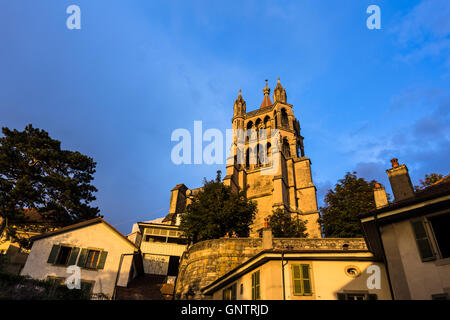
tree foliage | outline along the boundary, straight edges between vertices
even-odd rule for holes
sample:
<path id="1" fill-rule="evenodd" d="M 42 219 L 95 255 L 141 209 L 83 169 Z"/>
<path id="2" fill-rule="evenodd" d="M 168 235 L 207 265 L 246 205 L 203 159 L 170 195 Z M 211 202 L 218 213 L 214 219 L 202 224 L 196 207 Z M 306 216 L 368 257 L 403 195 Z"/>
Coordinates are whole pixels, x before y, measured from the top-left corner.
<path id="1" fill-rule="evenodd" d="M 40 220 L 56 226 L 63 226 L 98 216 L 99 209 L 88 204 L 96 199 L 93 194 L 97 189 L 91 184 L 96 165 L 92 158 L 75 151 L 62 150 L 60 141 L 52 139 L 46 131 L 35 128 L 30 124 L 23 131 L 13 130 L 3 127 L 2 132 L 4 136 L 0 138 L 0 217 L 5 228 L 6 222 L 10 225 L 19 225 L 28 223 L 27 210 L 32 209 L 40 215 Z M 13 229 L 8 227 L 10 234 L 14 239 Z"/>
<path id="2" fill-rule="evenodd" d="M 279 238 L 301 238 L 309 236 L 306 232 L 307 229 L 306 224 L 307 221 L 300 220 L 298 217 L 293 219 L 289 213 L 282 209 L 279 208 L 273 212 L 269 219 L 269 225 L 272 231 L 273 236 Z"/>
<path id="3" fill-rule="evenodd" d="M 420 179 L 419 182 L 420 182 L 420 186 L 414 186 L 414 188 L 416 192 L 422 190 L 438 181 L 443 178 L 443 175 L 441 174 L 431 173 L 430 175 L 426 174 L 424 180 Z"/>
<path id="4" fill-rule="evenodd" d="M 349 237 L 362 237 L 362 232 L 359 218 L 359 214 L 376 209 L 373 191 L 376 181 L 373 180 L 369 182 L 356 176 L 356 172 L 350 173 L 349 171 L 344 178 L 338 181 L 333 190 L 329 190 L 325 198 L 325 207 L 320 207 L 321 215 L 319 221 L 321 224 L 322 230 L 326 237 L 336 237 L 340 238 Z"/>
<path id="5" fill-rule="evenodd" d="M 187 239 L 192 243 L 210 239 L 216 239 L 222 237 L 227 233 L 231 235 L 234 231 L 240 237 L 247 237 L 257 209 L 256 203 L 247 199 L 243 191 L 235 192 L 229 186 L 225 186 L 221 181 L 220 171 L 218 171 L 216 180 L 207 181 L 205 177 L 203 188 L 198 193 L 194 195 L 192 201 L 186 208 L 186 212 L 181 215 L 181 221 L 180 228 Z"/>

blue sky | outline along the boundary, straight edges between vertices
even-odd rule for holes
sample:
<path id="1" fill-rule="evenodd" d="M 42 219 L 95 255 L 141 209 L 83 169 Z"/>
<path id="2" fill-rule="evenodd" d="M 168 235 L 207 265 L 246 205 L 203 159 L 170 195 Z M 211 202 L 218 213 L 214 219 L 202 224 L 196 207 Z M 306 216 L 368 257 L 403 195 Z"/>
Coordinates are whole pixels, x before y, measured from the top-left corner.
<path id="1" fill-rule="evenodd" d="M 260 107 L 266 77 L 273 91 L 278 75 L 303 129 L 306 156 L 312 159 L 313 177 L 321 204 L 326 191 L 348 172 L 356 170 L 363 178 L 380 180 L 390 190 L 385 171 L 394 157 L 407 164 L 414 184 L 427 173 L 450 174 L 450 2 L 446 0 L 413 0 L 229 1 L 69 0 L 0 0 L 0 126 L 22 129 L 29 123 L 46 130 L 67 149 L 79 151 L 92 157 L 98 163 L 94 184 L 99 190 L 96 202 L 105 218 L 126 234 L 130 231 L 133 222 L 163 217 L 168 211 L 171 188 L 181 182 L 192 188 L 200 186 L 204 177 L 213 178 L 217 169 L 225 171 L 225 165 L 174 165 L 170 159 L 171 148 L 177 143 L 170 141 L 172 131 L 178 128 L 193 129 L 194 120 L 203 120 L 203 128 L 230 129 L 234 102 L 241 87 L 248 111 Z M 372 4 L 381 6 L 382 30 L 368 30 L 366 8 Z M 81 7 L 81 30 L 68 30 L 66 9 L 71 3 Z"/>

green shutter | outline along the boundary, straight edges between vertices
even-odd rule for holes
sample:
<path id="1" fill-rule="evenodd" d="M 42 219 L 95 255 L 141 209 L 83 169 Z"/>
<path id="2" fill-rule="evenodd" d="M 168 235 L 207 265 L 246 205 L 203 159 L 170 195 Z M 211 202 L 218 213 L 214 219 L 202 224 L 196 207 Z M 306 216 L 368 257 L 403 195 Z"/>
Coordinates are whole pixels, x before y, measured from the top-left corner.
<path id="1" fill-rule="evenodd" d="M 292 271 L 293 295 L 312 295 L 312 289 L 310 276 L 309 265 L 307 264 L 303 264 L 299 265 L 292 265 Z"/>
<path id="2" fill-rule="evenodd" d="M 108 252 L 106 251 L 102 251 L 99 262 L 98 261 L 97 269 L 104 269 L 105 263 L 107 256 Z"/>
<path id="3" fill-rule="evenodd" d="M 296 295 L 300 295 L 302 294 L 301 285 L 301 281 L 300 266 L 298 265 L 292 265 L 293 284 L 293 294 Z"/>
<path id="4" fill-rule="evenodd" d="M 428 261 L 435 260 L 435 255 L 431 246 L 425 227 L 423 219 L 412 220 L 412 226 L 416 240 L 418 248 L 422 261 Z"/>
<path id="5" fill-rule="evenodd" d="M 255 286 L 256 296 L 256 300 L 260 300 L 260 271 L 257 271 L 255 274 Z"/>
<path id="6" fill-rule="evenodd" d="M 80 248 L 75 247 L 73 248 L 72 249 L 68 264 L 69 266 L 77 264 L 76 263 L 76 262 Z"/>
<path id="7" fill-rule="evenodd" d="M 312 295 L 312 292 L 311 283 L 309 271 L 309 265 L 301 265 L 302 269 L 303 294 L 306 295 Z"/>
<path id="8" fill-rule="evenodd" d="M 236 286 L 238 285 L 234 284 L 233 284 L 231 288 L 231 300 L 236 300 Z"/>
<path id="9" fill-rule="evenodd" d="M 84 267 L 86 262 L 87 257 L 88 249 L 84 248 L 81 251 L 80 256 L 78 260 L 78 264 L 76 264 L 80 267 Z"/>
<path id="10" fill-rule="evenodd" d="M 51 250 L 50 255 L 49 255 L 47 263 L 51 263 L 51 264 L 55 263 L 56 258 L 59 251 L 60 247 L 59 245 L 53 245 L 52 249 Z"/>
<path id="11" fill-rule="evenodd" d="M 258 271 L 252 274 L 252 300 L 259 300 L 260 298 L 260 271 Z"/>
<path id="12" fill-rule="evenodd" d="M 253 272 L 252 277 L 252 300 L 255 300 L 256 293 L 255 290 L 255 275 Z"/>

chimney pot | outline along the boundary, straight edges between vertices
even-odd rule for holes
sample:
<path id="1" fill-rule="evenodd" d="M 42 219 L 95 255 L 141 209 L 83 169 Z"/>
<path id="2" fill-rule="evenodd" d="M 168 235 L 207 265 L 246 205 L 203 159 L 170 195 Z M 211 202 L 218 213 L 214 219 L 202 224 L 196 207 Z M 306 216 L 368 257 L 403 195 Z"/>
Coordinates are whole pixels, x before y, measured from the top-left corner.
<path id="1" fill-rule="evenodd" d="M 414 196 L 414 190 L 410 178 L 408 170 L 405 164 L 399 165 L 398 163 L 398 159 L 394 158 L 391 161 L 393 167 L 387 170 L 387 172 L 391 186 L 392 190 L 394 194 L 395 201 L 400 201 Z"/>
<path id="2" fill-rule="evenodd" d="M 397 158 L 393 158 L 391 161 L 392 167 L 395 168 L 399 167 L 398 160 Z"/>

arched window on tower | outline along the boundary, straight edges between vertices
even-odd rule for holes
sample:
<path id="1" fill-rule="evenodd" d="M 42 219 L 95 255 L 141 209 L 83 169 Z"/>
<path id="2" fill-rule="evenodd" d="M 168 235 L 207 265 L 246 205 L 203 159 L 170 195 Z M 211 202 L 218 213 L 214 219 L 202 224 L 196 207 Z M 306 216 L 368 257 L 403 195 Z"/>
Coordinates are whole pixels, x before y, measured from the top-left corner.
<path id="1" fill-rule="evenodd" d="M 283 138 L 283 142 L 282 149 L 284 154 L 286 158 L 289 158 L 291 156 L 290 153 L 290 146 L 287 138 L 285 138 L 287 137 Z"/>
<path id="2" fill-rule="evenodd" d="M 247 148 L 246 153 L 246 157 L 245 161 L 247 162 L 245 162 L 246 166 L 245 164 L 246 169 L 249 169 L 250 167 L 250 148 Z"/>
<path id="3" fill-rule="evenodd" d="M 254 126 L 252 121 L 250 121 L 247 123 L 247 127 L 246 136 L 249 137 L 250 142 L 256 138 L 255 133 L 255 131 Z"/>
<path id="4" fill-rule="evenodd" d="M 264 164 L 269 165 L 270 165 L 272 161 L 272 156 L 271 151 L 272 153 L 271 147 L 271 143 L 267 143 L 267 147 L 265 148 L 267 148 L 266 163 Z"/>
<path id="5" fill-rule="evenodd" d="M 267 115 L 264 119 L 263 124 L 264 122 L 264 128 L 268 129 L 267 128 L 270 126 L 270 117 L 268 116 Z"/>
<path id="6" fill-rule="evenodd" d="M 258 167 L 261 166 L 263 160 L 261 156 L 262 156 L 261 153 L 262 148 L 260 144 L 258 144 L 257 147 L 256 152 L 257 150 L 257 165 Z"/>
<path id="7" fill-rule="evenodd" d="M 257 139 L 260 139 L 260 132 L 259 132 L 261 128 L 261 124 L 262 122 L 260 118 L 258 118 L 255 123 L 255 128 L 257 136 Z"/>
<path id="8" fill-rule="evenodd" d="M 279 128 L 278 127 L 278 117 L 276 111 L 274 111 L 274 117 L 275 125 L 275 129 Z"/>
<path id="9" fill-rule="evenodd" d="M 288 115 L 285 108 L 284 107 L 281 111 L 281 123 L 282 127 L 289 128 L 289 124 Z"/>

